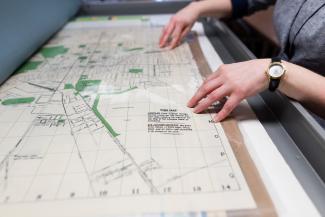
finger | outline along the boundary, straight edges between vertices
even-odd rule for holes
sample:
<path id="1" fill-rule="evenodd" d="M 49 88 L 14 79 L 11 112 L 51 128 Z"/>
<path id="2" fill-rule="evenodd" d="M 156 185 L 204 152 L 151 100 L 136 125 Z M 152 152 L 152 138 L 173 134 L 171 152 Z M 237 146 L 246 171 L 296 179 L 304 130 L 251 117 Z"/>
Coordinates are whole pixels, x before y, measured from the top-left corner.
<path id="1" fill-rule="evenodd" d="M 162 29 L 159 41 L 159 44 L 163 43 L 162 42 L 162 40 L 164 36 L 168 26 L 167 24 L 166 27 L 165 25 L 163 29 Z"/>
<path id="2" fill-rule="evenodd" d="M 188 34 L 191 29 L 191 26 L 187 27 L 182 31 L 180 39 L 181 40 Z"/>
<path id="3" fill-rule="evenodd" d="M 199 104 L 194 108 L 193 112 L 195 113 L 199 113 L 205 110 L 215 102 L 220 100 L 221 99 L 226 96 L 228 91 L 227 90 L 225 87 L 226 86 L 223 86 L 219 88 L 210 93 L 205 99 L 201 100 Z"/>
<path id="4" fill-rule="evenodd" d="M 210 93 L 215 89 L 219 88 L 222 84 L 222 82 L 220 79 L 216 79 L 208 82 L 203 83 L 196 93 L 195 94 L 189 101 L 187 105 L 189 106 L 187 107 L 192 107 L 196 105 L 200 100 Z"/>
<path id="5" fill-rule="evenodd" d="M 241 98 L 238 97 L 234 95 L 231 95 L 226 102 L 222 108 L 214 118 L 214 121 L 217 122 L 218 122 L 226 118 L 233 110 L 241 101 Z"/>
<path id="6" fill-rule="evenodd" d="M 180 25 L 176 25 L 176 29 L 175 27 L 172 37 L 172 40 L 170 44 L 170 48 L 172 49 L 176 47 L 180 40 L 181 35 L 182 31 L 182 26 Z"/>
<path id="7" fill-rule="evenodd" d="M 161 33 L 159 41 L 159 45 L 161 46 L 164 38 L 166 34 L 166 32 L 169 26 L 170 26 L 170 22 L 165 26 L 164 27 Z"/>
<path id="8" fill-rule="evenodd" d="M 161 41 L 160 47 L 164 47 L 165 46 L 168 39 L 173 31 L 175 27 L 175 23 L 176 22 L 172 21 L 168 24 L 168 26 L 165 32 L 164 33 L 164 34 Z"/>

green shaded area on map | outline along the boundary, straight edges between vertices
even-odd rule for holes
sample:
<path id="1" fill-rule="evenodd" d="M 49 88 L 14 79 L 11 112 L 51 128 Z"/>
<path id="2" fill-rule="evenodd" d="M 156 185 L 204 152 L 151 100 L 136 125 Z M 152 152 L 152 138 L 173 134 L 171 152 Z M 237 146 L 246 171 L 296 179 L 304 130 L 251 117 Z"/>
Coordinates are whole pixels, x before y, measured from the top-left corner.
<path id="1" fill-rule="evenodd" d="M 65 54 L 70 49 L 63 47 L 65 46 L 55 46 L 53 47 L 45 47 L 41 49 L 40 53 L 41 53 L 43 57 L 48 58 L 52 58 L 62 54 Z"/>
<path id="2" fill-rule="evenodd" d="M 106 21 L 110 18 L 107 16 L 86 16 L 84 17 L 79 17 L 74 20 L 74 21 L 78 22 L 91 21 Z"/>
<path id="3" fill-rule="evenodd" d="M 74 89 L 74 88 L 73 84 L 69 83 L 66 83 L 64 87 L 64 89 Z"/>
<path id="4" fill-rule="evenodd" d="M 78 93 L 84 91 L 85 89 L 90 90 L 95 93 L 98 89 L 101 82 L 101 80 L 88 80 L 88 76 L 84 75 L 81 75 L 76 85 L 75 84 L 75 88 L 77 92 Z"/>
<path id="5" fill-rule="evenodd" d="M 142 50 L 145 48 L 141 47 L 136 47 L 134 48 L 125 48 L 125 51 L 135 51 Z"/>
<path id="6" fill-rule="evenodd" d="M 87 46 L 85 44 L 81 44 L 80 46 L 79 44 L 79 48 L 85 48 Z"/>
<path id="7" fill-rule="evenodd" d="M 148 21 L 149 19 L 149 17 L 143 16 L 133 15 L 133 16 L 128 15 L 126 16 L 113 16 L 108 18 L 111 20 L 133 20 Z"/>
<path id="8" fill-rule="evenodd" d="M 1 102 L 2 105 L 10 105 L 25 104 L 33 102 L 36 99 L 33 97 L 28 97 L 24 98 L 15 98 L 7 99 Z"/>
<path id="9" fill-rule="evenodd" d="M 65 120 L 64 119 L 60 119 L 59 118 L 58 123 L 65 123 Z"/>
<path id="10" fill-rule="evenodd" d="M 89 57 L 85 56 L 79 56 L 78 58 L 81 62 L 87 59 Z"/>
<path id="11" fill-rule="evenodd" d="M 33 70 L 36 70 L 41 63 L 42 65 L 42 61 L 30 61 L 26 62 L 21 68 L 20 67 L 16 73 L 19 74 L 17 73 L 22 73 Z"/>
<path id="12" fill-rule="evenodd" d="M 117 20 L 133 20 L 148 21 L 150 20 L 149 17 L 145 16 L 141 16 L 136 15 L 132 16 L 89 16 L 79 17 L 74 20 L 76 22 L 94 21 L 100 21 Z"/>
<path id="13" fill-rule="evenodd" d="M 58 120 L 58 124 L 65 124 L 65 118 L 64 120 L 62 115 Z"/>
<path id="14" fill-rule="evenodd" d="M 100 97 L 99 93 L 96 97 L 96 98 L 93 105 L 92 109 L 95 114 L 100 120 L 105 127 L 111 134 L 114 137 L 116 137 L 120 135 L 121 134 L 116 133 L 112 127 L 101 114 L 98 110 L 98 106 Z"/>
<path id="15" fill-rule="evenodd" d="M 130 68 L 128 72 L 130 73 L 139 74 L 137 73 L 142 73 L 143 71 L 143 69 L 141 68 Z"/>

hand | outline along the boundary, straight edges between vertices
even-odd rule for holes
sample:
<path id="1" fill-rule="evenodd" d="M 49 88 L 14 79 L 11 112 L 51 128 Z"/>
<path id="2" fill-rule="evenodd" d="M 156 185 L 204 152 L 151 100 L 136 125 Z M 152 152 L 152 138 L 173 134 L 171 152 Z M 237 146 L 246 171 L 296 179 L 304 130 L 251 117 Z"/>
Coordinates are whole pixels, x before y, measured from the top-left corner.
<path id="1" fill-rule="evenodd" d="M 264 90 L 268 87 L 268 78 L 265 72 L 270 62 L 270 59 L 258 59 L 249 61 L 225 65 L 221 65 L 218 70 L 206 79 L 193 97 L 192 97 L 188 103 L 188 107 L 194 107 L 194 112 L 199 113 L 205 110 L 215 102 L 221 100 L 226 97 L 228 97 L 226 102 L 214 118 L 214 121 L 218 122 L 226 118 L 235 107 L 245 98 L 256 94 Z"/>
<path id="2" fill-rule="evenodd" d="M 189 5 L 181 10 L 175 15 L 170 19 L 169 23 L 165 26 L 163 30 L 159 41 L 159 45 L 161 48 L 166 47 L 170 39 L 171 39 L 169 46 L 171 49 L 175 48 L 191 29 L 193 25 L 198 18 L 199 17 L 199 13 L 195 6 L 195 2 L 194 2 Z"/>

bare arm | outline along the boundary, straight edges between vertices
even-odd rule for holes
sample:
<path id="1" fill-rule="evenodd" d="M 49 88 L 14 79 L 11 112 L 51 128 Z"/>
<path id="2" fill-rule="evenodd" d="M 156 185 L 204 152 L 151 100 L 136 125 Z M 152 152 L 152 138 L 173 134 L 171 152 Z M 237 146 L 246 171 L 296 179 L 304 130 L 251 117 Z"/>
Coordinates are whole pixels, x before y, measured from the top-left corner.
<path id="1" fill-rule="evenodd" d="M 195 8 L 196 6 L 200 16 L 214 16 L 219 18 L 226 17 L 230 16 L 232 11 L 232 5 L 231 0 L 202 0 L 204 1 L 194 2 L 192 3 Z"/>
<path id="2" fill-rule="evenodd" d="M 325 118 L 325 77 L 315 73 L 307 69 L 297 65 L 287 62 L 284 63 L 287 68 L 287 72 L 281 82 L 279 87 L 279 91 L 292 98 L 301 102 L 305 106 L 315 113 Z"/>

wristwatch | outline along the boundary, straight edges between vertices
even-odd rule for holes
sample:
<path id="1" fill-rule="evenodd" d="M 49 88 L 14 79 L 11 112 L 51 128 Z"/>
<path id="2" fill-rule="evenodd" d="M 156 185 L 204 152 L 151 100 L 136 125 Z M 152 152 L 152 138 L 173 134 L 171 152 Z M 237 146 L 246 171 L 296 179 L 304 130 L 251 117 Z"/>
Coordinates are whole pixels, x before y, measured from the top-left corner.
<path id="1" fill-rule="evenodd" d="M 271 62 L 266 72 L 269 78 L 269 90 L 272 92 L 274 92 L 278 87 L 280 83 L 281 79 L 284 75 L 286 71 L 285 67 L 284 66 L 281 61 L 281 58 L 279 57 L 273 57 L 271 60 Z"/>

